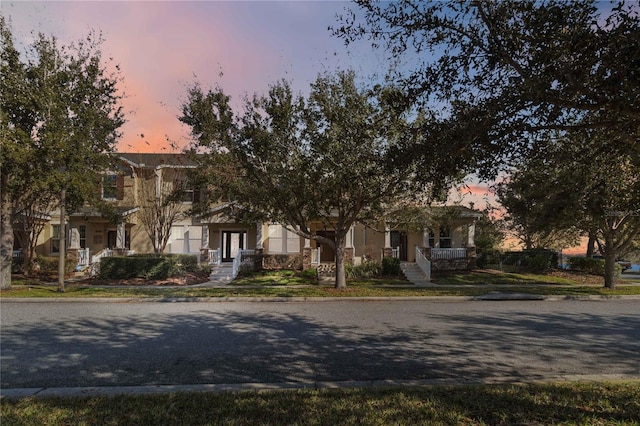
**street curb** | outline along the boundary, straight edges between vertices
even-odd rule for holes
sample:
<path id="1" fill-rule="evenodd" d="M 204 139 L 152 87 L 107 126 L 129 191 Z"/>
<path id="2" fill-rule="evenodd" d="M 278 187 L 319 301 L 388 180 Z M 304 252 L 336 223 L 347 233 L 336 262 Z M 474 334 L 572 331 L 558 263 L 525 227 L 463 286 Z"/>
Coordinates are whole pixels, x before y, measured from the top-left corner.
<path id="1" fill-rule="evenodd" d="M 640 300 L 640 295 L 545 295 L 522 293 L 503 293 L 491 292 L 484 295 L 476 296 L 403 296 L 395 297 L 391 296 L 347 297 L 244 297 L 240 296 L 220 297 L 183 297 L 161 298 L 156 297 L 140 298 L 76 298 L 72 297 L 66 298 L 0 298 L 0 303 L 48 303 L 52 302 L 67 303 L 87 302 L 94 303 L 180 303 L 184 302 L 193 303 L 240 302 L 332 302 L 340 301 L 349 302 L 404 301 L 431 301 L 452 302 L 475 301 L 596 301 L 619 300 Z"/>
<path id="2" fill-rule="evenodd" d="M 216 393 L 229 392 L 262 391 L 305 390 L 362 388 L 391 387 L 417 387 L 473 385 L 512 384 L 533 384 L 575 382 L 589 383 L 604 382 L 621 382 L 640 381 L 640 375 L 618 374 L 609 375 L 576 375 L 536 376 L 527 377 L 515 376 L 507 376 L 476 378 L 443 378 L 408 380 L 393 380 L 333 381 L 315 381 L 259 383 L 201 384 L 179 385 L 112 386 L 100 387 L 84 387 L 28 388 L 0 389 L 0 399 L 14 400 L 26 398 L 44 398 L 57 397 L 68 398 L 91 397 L 106 397 L 122 395 L 130 396 L 193 392 L 207 392 Z"/>

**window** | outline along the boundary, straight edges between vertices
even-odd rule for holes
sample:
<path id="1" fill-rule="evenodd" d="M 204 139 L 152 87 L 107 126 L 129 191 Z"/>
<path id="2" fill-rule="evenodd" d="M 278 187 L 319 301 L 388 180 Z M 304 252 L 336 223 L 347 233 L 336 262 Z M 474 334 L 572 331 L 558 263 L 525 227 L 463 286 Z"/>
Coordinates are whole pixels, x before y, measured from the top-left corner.
<path id="1" fill-rule="evenodd" d="M 293 232 L 288 230 L 281 225 L 269 225 L 268 231 L 269 243 L 269 253 L 300 253 L 300 237 Z"/>
<path id="2" fill-rule="evenodd" d="M 116 200 L 118 192 L 117 181 L 117 174 L 110 174 L 108 175 L 104 175 L 102 181 L 102 199 L 109 200 Z"/>
<path id="3" fill-rule="evenodd" d="M 177 188 L 180 192 L 178 196 L 179 201 L 185 203 L 193 203 L 195 200 L 195 193 L 194 188 L 186 178 L 178 179 L 175 184 Z"/>
<path id="4" fill-rule="evenodd" d="M 86 225 L 79 225 L 78 229 L 79 235 L 79 244 L 82 249 L 86 248 Z"/>
<path id="5" fill-rule="evenodd" d="M 439 233 L 439 247 L 442 248 L 452 248 L 451 232 L 449 227 L 444 228 L 441 227 Z"/>
<path id="6" fill-rule="evenodd" d="M 50 252 L 53 253 L 59 253 L 60 251 L 60 225 L 52 225 L 52 232 L 50 242 Z"/>
<path id="7" fill-rule="evenodd" d="M 428 241 L 429 247 L 435 247 L 435 234 L 432 228 L 428 230 L 429 234 Z"/>

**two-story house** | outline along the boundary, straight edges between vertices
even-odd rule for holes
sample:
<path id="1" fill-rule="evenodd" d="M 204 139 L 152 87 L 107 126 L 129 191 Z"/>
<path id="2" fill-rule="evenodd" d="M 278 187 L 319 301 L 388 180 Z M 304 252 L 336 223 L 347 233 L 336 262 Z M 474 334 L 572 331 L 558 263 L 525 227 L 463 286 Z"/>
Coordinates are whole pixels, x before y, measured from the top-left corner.
<path id="1" fill-rule="evenodd" d="M 250 250 L 263 253 L 265 266 L 284 266 L 302 268 L 333 263 L 335 255 L 331 247 L 301 237 L 280 224 L 268 223 L 253 224 L 239 223 L 224 214 L 226 204 L 213 205 L 206 218 L 189 214 L 189 210 L 198 199 L 200 192 L 187 185 L 186 172 L 196 166 L 192 159 L 184 154 L 155 154 L 121 153 L 119 167 L 104 174 L 102 178 L 101 197 L 111 208 L 114 214 L 107 215 L 90 205 L 68 215 L 67 220 L 69 250 L 78 252 L 81 264 L 86 265 L 106 255 L 134 253 L 151 253 L 160 246 L 158 232 L 167 238 L 163 252 L 199 254 L 203 260 L 216 264 L 231 262 L 243 251 Z M 461 259 L 466 261 L 474 255 L 474 224 L 480 213 L 460 206 L 451 208 L 455 214 L 449 214 L 446 222 L 426 224 L 419 230 L 381 224 L 374 227 L 356 223 L 350 230 L 347 239 L 346 261 L 357 264 L 369 259 L 379 261 L 384 257 L 392 256 L 406 262 L 415 262 L 422 252 L 432 259 Z M 61 236 L 59 217 L 54 211 L 40 238 L 39 254 L 57 255 Z M 332 238 L 332 231 L 319 221 L 310 225 L 311 231 Z M 165 230 L 150 232 L 150 224 L 164 222 Z M 175 193 L 177 188 L 179 196 L 163 206 L 164 197 Z"/>

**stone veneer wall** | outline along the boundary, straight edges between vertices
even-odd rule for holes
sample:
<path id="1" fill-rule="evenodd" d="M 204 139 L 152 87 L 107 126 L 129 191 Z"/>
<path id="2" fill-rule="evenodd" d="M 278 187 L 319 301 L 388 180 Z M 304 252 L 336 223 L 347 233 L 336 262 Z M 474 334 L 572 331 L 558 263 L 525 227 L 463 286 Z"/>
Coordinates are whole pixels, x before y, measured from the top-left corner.
<path id="1" fill-rule="evenodd" d="M 303 255 L 299 254 L 263 254 L 262 257 L 262 268 L 270 270 L 271 269 L 288 269 L 301 270 L 303 267 Z"/>
<path id="2" fill-rule="evenodd" d="M 430 260 L 431 264 L 431 271 L 443 271 L 466 270 L 476 269 L 476 247 L 467 247 L 465 258 L 457 259 L 431 259 L 431 247 L 422 247 L 421 249 L 426 258 Z"/>

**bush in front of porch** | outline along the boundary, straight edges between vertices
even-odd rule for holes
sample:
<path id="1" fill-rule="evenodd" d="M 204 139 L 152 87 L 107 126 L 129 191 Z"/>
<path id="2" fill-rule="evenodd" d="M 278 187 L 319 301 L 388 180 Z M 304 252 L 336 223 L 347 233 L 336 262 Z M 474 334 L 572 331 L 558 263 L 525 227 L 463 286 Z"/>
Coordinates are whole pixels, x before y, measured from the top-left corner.
<path id="1" fill-rule="evenodd" d="M 128 256 L 114 256 L 101 259 L 99 279 L 120 279 L 141 278 L 153 280 L 160 280 L 180 275 L 185 272 L 197 272 L 198 268 L 198 259 L 197 255 L 175 254 L 164 254 L 160 255 L 152 254 L 140 254 Z"/>

